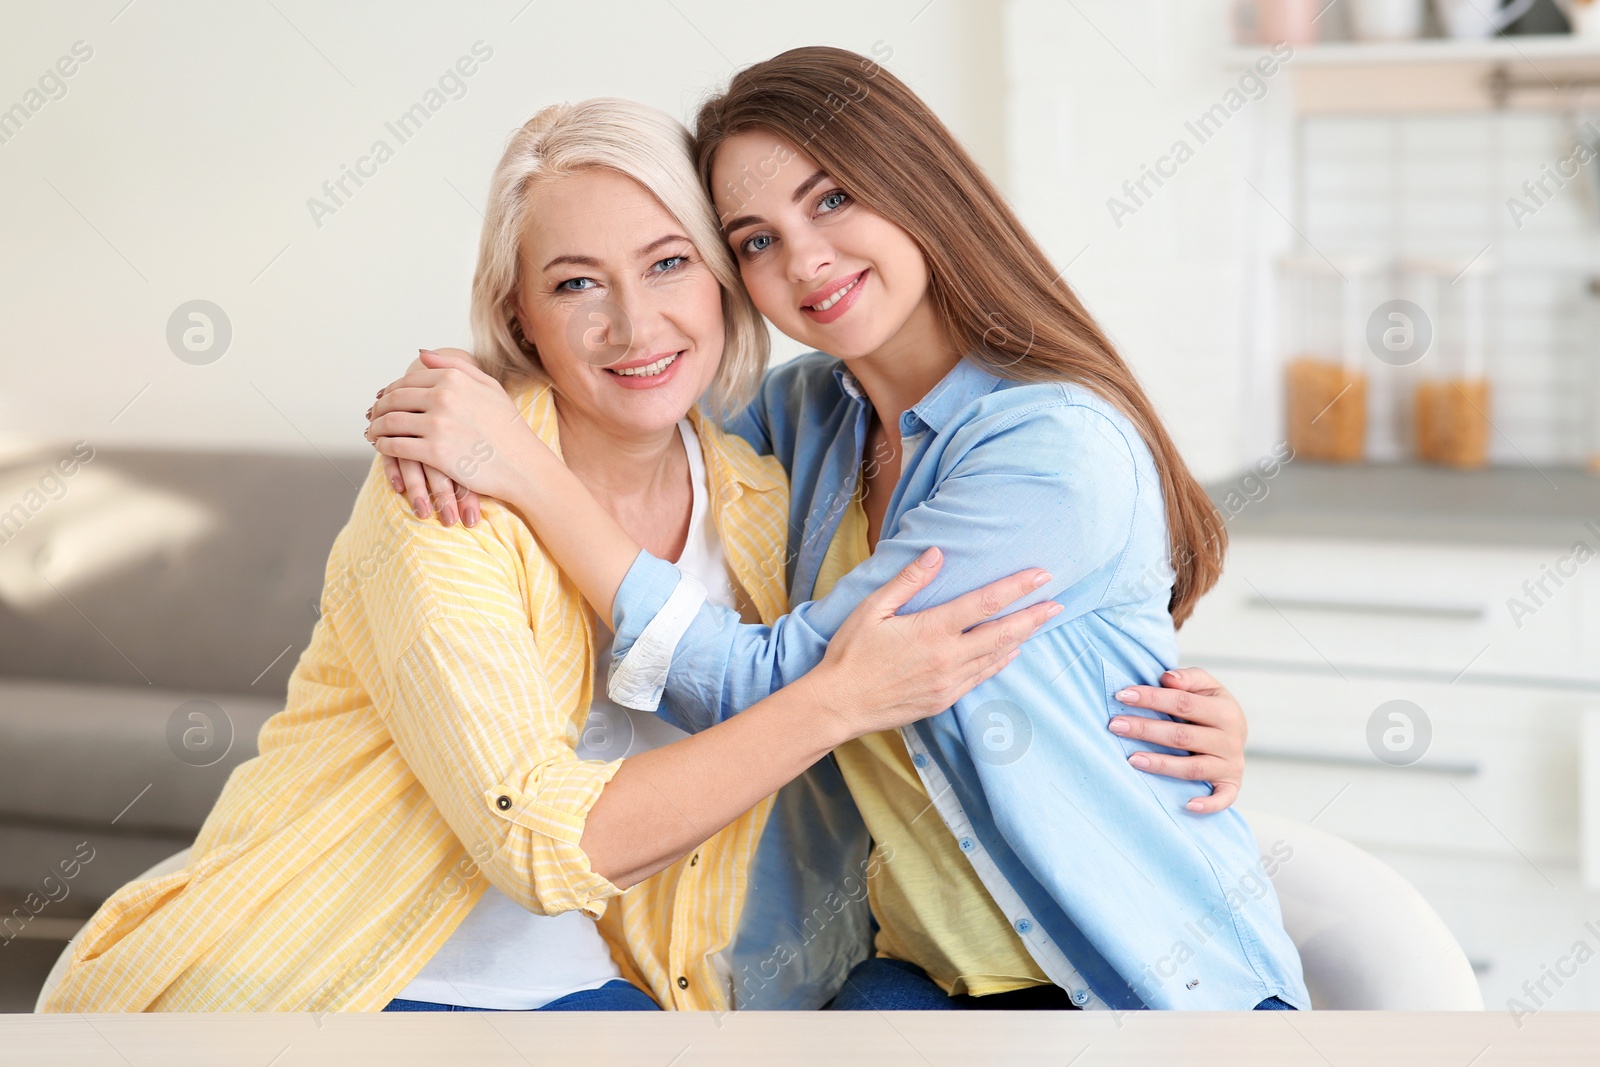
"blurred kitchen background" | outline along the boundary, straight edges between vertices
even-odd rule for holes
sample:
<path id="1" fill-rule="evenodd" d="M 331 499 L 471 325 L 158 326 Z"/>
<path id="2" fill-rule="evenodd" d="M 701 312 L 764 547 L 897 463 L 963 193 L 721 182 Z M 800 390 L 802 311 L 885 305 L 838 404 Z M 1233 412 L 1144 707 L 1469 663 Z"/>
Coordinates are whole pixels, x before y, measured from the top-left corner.
<path id="1" fill-rule="evenodd" d="M 1181 633 L 1185 662 L 1210 668 L 1243 700 L 1253 727 L 1243 805 L 1313 823 L 1371 850 L 1410 880 L 1439 911 L 1474 963 L 1489 1008 L 1600 1009 L 1600 834 L 1600 490 L 1600 3 L 1508 0 L 871 0 L 842 11 L 716 0 L 502 1 L 455 4 L 100 1 L 7 9 L 0 38 L 0 977 L 0 1011 L 28 1010 L 50 963 L 105 894 L 189 842 L 231 766 L 247 757 L 316 621 L 323 560 L 369 463 L 360 412 L 422 345 L 467 345 L 466 303 L 486 182 L 507 133 L 547 102 L 606 94 L 641 98 L 683 118 L 736 68 L 799 44 L 833 43 L 875 56 L 922 93 L 988 170 L 1138 371 L 1196 471 L 1212 487 L 1234 539 L 1225 577 Z"/>

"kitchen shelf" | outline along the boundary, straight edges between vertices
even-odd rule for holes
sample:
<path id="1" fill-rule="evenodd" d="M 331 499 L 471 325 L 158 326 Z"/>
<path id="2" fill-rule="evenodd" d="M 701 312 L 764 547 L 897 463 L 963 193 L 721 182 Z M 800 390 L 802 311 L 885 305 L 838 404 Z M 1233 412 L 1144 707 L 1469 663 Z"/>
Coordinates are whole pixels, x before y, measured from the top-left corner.
<path id="1" fill-rule="evenodd" d="M 1552 59 L 1588 61 L 1600 66 L 1600 39 L 1557 34 L 1553 35 L 1503 36 L 1481 41 L 1446 38 L 1432 38 L 1400 42 L 1363 42 L 1341 41 L 1298 46 L 1287 66 L 1292 68 L 1432 65 L 1442 63 L 1468 63 L 1483 64 L 1536 62 L 1542 59 Z M 1227 63 L 1230 67 L 1242 68 L 1251 65 L 1271 48 L 1266 45 L 1234 46 L 1228 50 Z"/>
<path id="2" fill-rule="evenodd" d="M 1301 115 L 1469 113 L 1508 108 L 1544 110 L 1576 106 L 1580 97 L 1590 108 L 1600 103 L 1600 39 L 1562 35 L 1503 36 L 1482 41 L 1435 38 L 1404 42 L 1372 43 L 1340 41 L 1298 47 L 1282 68 L 1291 72 L 1294 88 L 1294 111 Z M 1226 65 L 1241 71 L 1271 51 L 1267 46 L 1229 48 Z"/>

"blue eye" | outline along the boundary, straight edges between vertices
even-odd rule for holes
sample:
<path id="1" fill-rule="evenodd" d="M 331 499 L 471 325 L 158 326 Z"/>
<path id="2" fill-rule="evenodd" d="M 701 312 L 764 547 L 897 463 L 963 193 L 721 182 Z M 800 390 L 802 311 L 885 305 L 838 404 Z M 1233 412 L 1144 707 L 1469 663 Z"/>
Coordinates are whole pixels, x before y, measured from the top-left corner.
<path id="1" fill-rule="evenodd" d="M 843 205 L 848 199 L 848 195 L 841 191 L 836 190 L 822 197 L 818 204 L 819 210 L 826 212 L 835 210 Z"/>
<path id="2" fill-rule="evenodd" d="M 742 242 L 741 249 L 745 254 L 754 254 L 764 250 L 769 246 L 773 239 L 770 235 L 758 235 Z"/>
<path id="3" fill-rule="evenodd" d="M 688 256 L 679 255 L 666 258 L 654 264 L 654 269 L 661 273 L 669 272 L 677 269 L 684 264 L 688 262 Z"/>
<path id="4" fill-rule="evenodd" d="M 584 291 L 599 284 L 592 279 L 586 278 L 574 278 L 562 282 L 557 285 L 557 290 L 575 292 Z"/>

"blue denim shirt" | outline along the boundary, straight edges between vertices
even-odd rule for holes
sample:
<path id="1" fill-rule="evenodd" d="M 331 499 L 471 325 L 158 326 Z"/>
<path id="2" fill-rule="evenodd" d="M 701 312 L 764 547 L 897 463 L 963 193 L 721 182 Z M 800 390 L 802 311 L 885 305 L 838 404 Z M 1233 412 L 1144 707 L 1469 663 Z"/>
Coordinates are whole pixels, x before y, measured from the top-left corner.
<path id="1" fill-rule="evenodd" d="M 1014 663 L 945 711 L 901 731 L 931 799 L 984 884 L 1044 973 L 1083 1007 L 1244 1010 L 1274 995 L 1303 1010 L 1311 1006 L 1299 962 L 1250 829 L 1237 811 L 1195 816 L 1184 805 L 1207 786 L 1140 773 L 1126 762 L 1143 745 L 1111 735 L 1106 724 L 1115 714 L 1154 714 L 1121 706 L 1113 695 L 1129 684 L 1154 685 L 1177 658 L 1169 605 L 1172 575 L 1163 495 L 1151 454 L 1132 424 L 1105 400 L 1072 383 L 1025 384 L 1002 379 L 965 359 L 901 419 L 902 469 L 875 552 L 820 601 L 806 602 L 862 466 L 871 406 L 839 360 L 815 352 L 769 371 L 756 402 L 730 425 L 759 451 L 775 455 L 791 474 L 792 500 L 788 577 L 794 609 L 771 627 L 745 625 L 729 610 L 704 604 L 678 641 L 657 714 L 690 732 L 706 728 L 794 681 L 821 661 L 829 640 L 859 602 L 932 545 L 944 552 L 943 570 L 904 610 L 929 608 L 1029 566 L 1045 567 L 1054 579 L 1017 606 L 1053 597 L 1066 609 L 1030 640 Z M 622 657 L 680 582 L 674 566 L 641 552 L 615 599 L 616 652 Z M 795 905 L 769 898 L 763 903 L 776 915 Z M 764 897 L 758 858 L 753 899 Z"/>

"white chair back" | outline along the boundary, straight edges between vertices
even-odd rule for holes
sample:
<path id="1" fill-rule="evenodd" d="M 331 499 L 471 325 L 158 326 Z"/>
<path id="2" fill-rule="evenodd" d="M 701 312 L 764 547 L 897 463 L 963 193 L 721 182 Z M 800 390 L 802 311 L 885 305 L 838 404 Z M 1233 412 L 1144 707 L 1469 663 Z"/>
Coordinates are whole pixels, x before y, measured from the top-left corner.
<path id="1" fill-rule="evenodd" d="M 1315 1009 L 1402 1011 L 1483 1010 L 1482 993 L 1466 955 L 1440 917 L 1414 887 L 1384 863 L 1349 842 L 1311 826 L 1263 813 L 1242 811 L 1253 830 L 1282 906 L 1285 928 L 1300 951 L 1305 979 Z"/>

